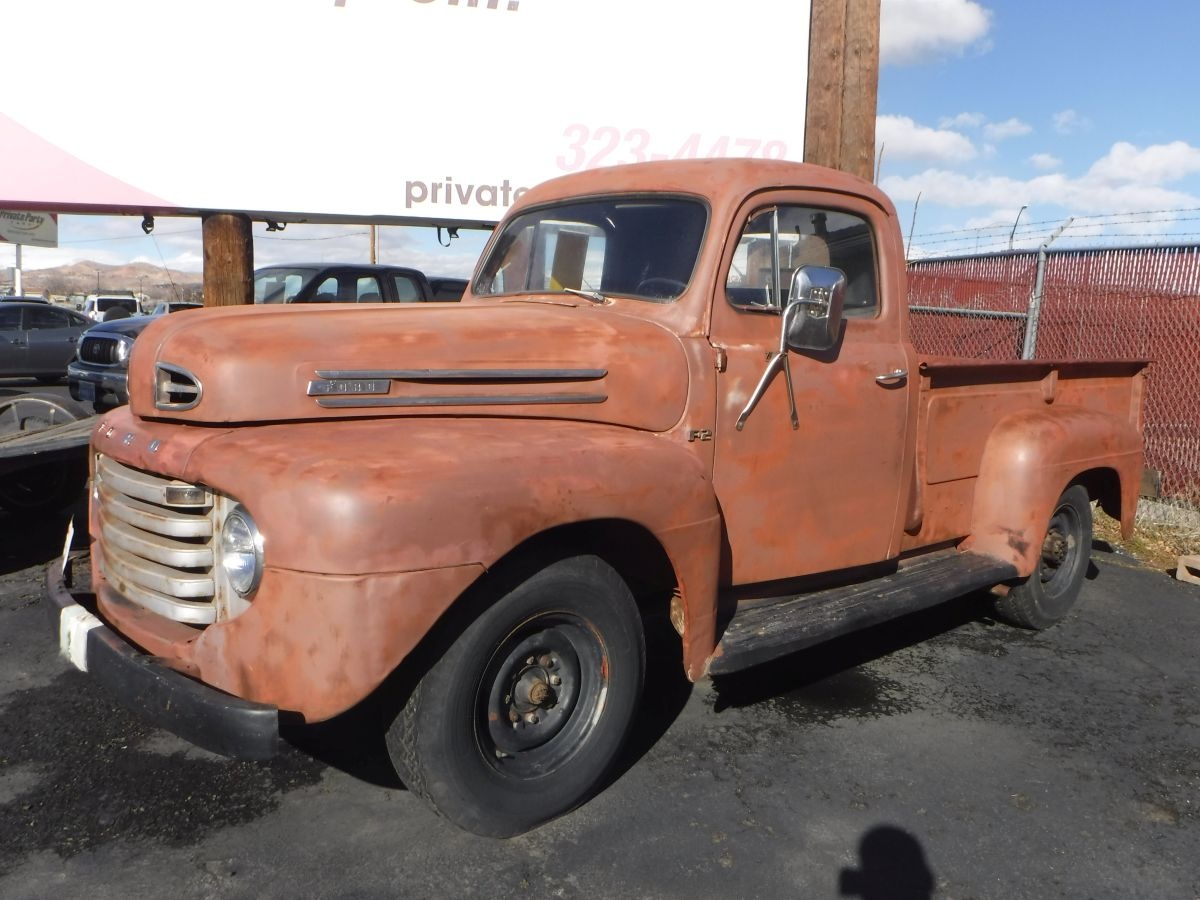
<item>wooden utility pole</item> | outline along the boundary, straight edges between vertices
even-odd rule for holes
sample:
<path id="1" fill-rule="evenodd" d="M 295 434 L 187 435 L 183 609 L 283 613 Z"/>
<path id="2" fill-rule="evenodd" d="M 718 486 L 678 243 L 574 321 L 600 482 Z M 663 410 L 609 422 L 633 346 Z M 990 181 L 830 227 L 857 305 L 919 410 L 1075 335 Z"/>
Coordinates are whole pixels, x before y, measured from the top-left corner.
<path id="1" fill-rule="evenodd" d="M 205 306 L 245 305 L 253 302 L 253 244 L 251 232 L 251 220 L 245 215 L 229 213 L 211 213 L 203 216 L 202 223 L 203 251 L 203 290 Z"/>
<path id="2" fill-rule="evenodd" d="M 875 125 L 878 87 L 880 0 L 812 0 L 804 161 L 849 172 L 870 181 L 873 176 Z"/>

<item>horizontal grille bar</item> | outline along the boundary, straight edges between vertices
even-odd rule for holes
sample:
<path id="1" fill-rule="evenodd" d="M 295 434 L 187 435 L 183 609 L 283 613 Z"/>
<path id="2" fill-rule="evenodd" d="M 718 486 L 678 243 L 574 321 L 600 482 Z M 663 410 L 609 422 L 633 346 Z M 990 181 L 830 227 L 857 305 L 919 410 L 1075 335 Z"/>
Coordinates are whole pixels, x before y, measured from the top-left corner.
<path id="1" fill-rule="evenodd" d="M 188 599 L 211 598 L 214 593 L 214 581 L 210 575 L 183 572 L 139 557 L 114 544 L 106 544 L 104 548 L 106 561 L 109 567 L 105 575 L 130 584 L 142 585 L 175 597 Z"/>
<path id="2" fill-rule="evenodd" d="M 214 562 L 212 549 L 206 544 L 190 544 L 142 531 L 122 522 L 111 520 L 102 511 L 101 516 L 101 533 L 107 545 L 120 547 L 141 558 L 175 568 L 191 569 L 210 568 Z"/>
<path id="3" fill-rule="evenodd" d="M 107 515 L 145 531 L 174 538 L 210 538 L 213 534 L 213 522 L 206 516 L 198 516 L 193 512 L 179 514 L 163 507 L 140 501 L 118 492 L 105 484 L 101 484 L 99 490 L 102 508 Z"/>
<path id="4" fill-rule="evenodd" d="M 169 492 L 172 487 L 181 490 L 195 487 L 181 481 L 165 479 L 124 466 L 102 455 L 98 460 L 97 469 L 101 482 L 131 497 L 160 505 L 181 506 L 192 508 L 209 507 L 213 502 L 210 494 L 206 491 L 194 501 L 182 503 Z"/>

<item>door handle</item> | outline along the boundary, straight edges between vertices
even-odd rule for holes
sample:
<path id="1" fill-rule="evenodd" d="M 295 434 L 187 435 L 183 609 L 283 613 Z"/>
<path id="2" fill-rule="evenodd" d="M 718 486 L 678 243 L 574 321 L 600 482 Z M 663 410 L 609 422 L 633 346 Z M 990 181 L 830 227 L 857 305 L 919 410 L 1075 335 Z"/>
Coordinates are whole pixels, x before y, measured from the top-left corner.
<path id="1" fill-rule="evenodd" d="M 875 376 L 875 381 L 880 384 L 886 384 L 895 383 L 903 380 L 908 377 L 908 372 L 898 368 L 889 373 L 882 374 Z"/>

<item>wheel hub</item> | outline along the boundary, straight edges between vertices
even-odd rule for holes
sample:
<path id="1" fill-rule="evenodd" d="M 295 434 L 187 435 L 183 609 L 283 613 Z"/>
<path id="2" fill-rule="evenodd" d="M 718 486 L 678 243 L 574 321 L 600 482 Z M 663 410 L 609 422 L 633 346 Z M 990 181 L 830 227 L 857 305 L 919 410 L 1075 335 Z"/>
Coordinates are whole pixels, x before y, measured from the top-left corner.
<path id="1" fill-rule="evenodd" d="M 1068 539 L 1061 531 L 1051 530 L 1046 535 L 1042 549 L 1042 559 L 1049 565 L 1057 568 L 1063 564 L 1067 558 L 1069 547 Z"/>

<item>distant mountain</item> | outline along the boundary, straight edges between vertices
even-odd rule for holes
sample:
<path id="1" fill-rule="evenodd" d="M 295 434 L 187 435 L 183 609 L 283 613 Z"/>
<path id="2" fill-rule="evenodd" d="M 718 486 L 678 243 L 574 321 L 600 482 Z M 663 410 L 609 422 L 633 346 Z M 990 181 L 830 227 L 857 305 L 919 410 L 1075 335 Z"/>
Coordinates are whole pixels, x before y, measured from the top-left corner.
<path id="1" fill-rule="evenodd" d="M 202 273 L 176 271 L 142 262 L 119 265 L 109 265 L 88 260 L 68 265 L 42 269 L 27 269 L 22 271 L 23 291 L 27 294 L 40 294 L 47 291 L 54 296 L 61 296 L 109 291 L 131 291 L 144 294 L 151 300 L 200 299 L 202 288 Z"/>

